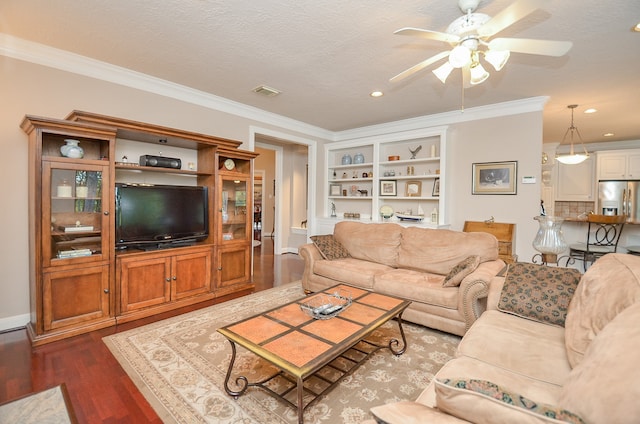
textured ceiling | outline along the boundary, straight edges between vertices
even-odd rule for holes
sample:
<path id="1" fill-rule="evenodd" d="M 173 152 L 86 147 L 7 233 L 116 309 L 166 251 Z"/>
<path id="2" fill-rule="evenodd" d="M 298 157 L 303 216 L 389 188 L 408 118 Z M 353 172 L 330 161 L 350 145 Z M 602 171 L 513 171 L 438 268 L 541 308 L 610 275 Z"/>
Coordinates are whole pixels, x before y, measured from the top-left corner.
<path id="1" fill-rule="evenodd" d="M 62 49 L 167 80 L 334 131 L 460 109 L 462 100 L 460 75 L 452 75 L 444 86 L 430 71 L 434 66 L 400 83 L 392 84 L 388 78 L 449 47 L 442 42 L 392 35 L 397 28 L 410 26 L 442 31 L 460 14 L 456 0 L 406 0 L 402 1 L 338 0 L 291 1 L 287 0 L 232 1 L 214 0 L 84 0 L 1 0 L 0 5 L 0 32 Z M 584 141 L 640 140 L 640 121 L 637 103 L 640 92 L 640 34 L 630 30 L 640 19 L 639 0 L 597 1 L 550 0 L 540 9 L 501 32 L 499 36 L 573 41 L 574 45 L 566 56 L 558 58 L 514 53 L 503 70 L 492 74 L 485 83 L 463 91 L 465 108 L 539 96 L 551 96 L 544 113 L 544 141 L 560 141 L 571 119 L 566 105 L 577 102 L 576 122 Z M 492 15 L 511 4 L 512 0 L 482 0 L 478 11 Z M 263 97 L 251 91 L 263 84 L 283 91 L 276 97 Z M 375 89 L 386 93 L 376 100 L 368 95 Z M 588 115 L 580 113 L 591 106 L 600 112 Z M 602 136 L 608 131 L 616 134 L 608 140 Z"/>

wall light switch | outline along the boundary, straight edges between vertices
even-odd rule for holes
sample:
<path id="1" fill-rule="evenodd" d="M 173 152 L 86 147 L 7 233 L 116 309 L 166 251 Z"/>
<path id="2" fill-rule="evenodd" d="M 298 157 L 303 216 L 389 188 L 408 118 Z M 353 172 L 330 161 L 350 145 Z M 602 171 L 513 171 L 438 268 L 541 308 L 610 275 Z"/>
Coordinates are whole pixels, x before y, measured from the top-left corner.
<path id="1" fill-rule="evenodd" d="M 536 177 L 532 176 L 523 176 L 522 179 L 522 183 L 525 184 L 532 184 L 536 183 Z"/>

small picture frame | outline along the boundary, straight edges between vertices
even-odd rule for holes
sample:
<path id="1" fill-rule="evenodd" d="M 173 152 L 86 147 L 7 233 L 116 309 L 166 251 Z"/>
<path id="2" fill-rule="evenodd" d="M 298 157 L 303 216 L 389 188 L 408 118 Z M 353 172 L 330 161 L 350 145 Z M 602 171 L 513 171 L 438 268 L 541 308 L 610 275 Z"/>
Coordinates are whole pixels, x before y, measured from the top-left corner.
<path id="1" fill-rule="evenodd" d="M 405 191 L 405 197 L 420 197 L 421 195 L 421 185 L 422 185 L 421 181 L 412 180 L 408 180 L 407 182 L 406 180 Z"/>
<path id="2" fill-rule="evenodd" d="M 472 173 L 473 177 L 472 194 L 476 195 L 483 194 L 490 194 L 513 195 L 517 194 L 517 161 L 506 161 L 502 162 L 472 163 Z"/>
<path id="3" fill-rule="evenodd" d="M 435 178 L 434 181 L 432 192 L 432 196 L 434 197 L 438 197 L 440 193 L 440 178 Z"/>
<path id="4" fill-rule="evenodd" d="M 329 192 L 330 196 L 341 196 L 341 185 L 339 184 L 330 184 L 330 188 Z"/>
<path id="5" fill-rule="evenodd" d="M 380 180 L 380 196 L 396 196 L 397 194 L 397 181 L 395 180 Z"/>

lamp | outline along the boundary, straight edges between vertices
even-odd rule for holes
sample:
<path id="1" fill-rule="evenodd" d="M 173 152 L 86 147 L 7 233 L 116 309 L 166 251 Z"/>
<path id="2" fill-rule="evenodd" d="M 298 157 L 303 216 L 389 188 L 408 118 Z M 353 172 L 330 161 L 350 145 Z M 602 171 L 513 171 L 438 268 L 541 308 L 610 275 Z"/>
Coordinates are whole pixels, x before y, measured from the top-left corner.
<path id="1" fill-rule="evenodd" d="M 469 81 L 471 85 L 476 85 L 481 83 L 485 81 L 489 77 L 489 73 L 485 70 L 479 62 L 473 62 L 470 68 L 470 81 Z"/>
<path id="2" fill-rule="evenodd" d="M 510 51 L 506 50 L 500 50 L 502 51 L 494 50 L 487 50 L 484 54 L 485 60 L 493 66 L 496 71 L 500 71 L 504 66 L 508 60 L 510 56 Z"/>
<path id="3" fill-rule="evenodd" d="M 436 69 L 431 71 L 438 77 L 438 79 L 443 83 L 445 83 L 447 78 L 453 70 L 454 68 L 449 61 L 445 61 L 441 66 Z"/>
<path id="4" fill-rule="evenodd" d="M 562 145 L 567 137 L 568 134 L 570 134 L 571 144 L 570 149 L 570 153 L 567 155 L 556 155 L 556 160 L 564 164 L 568 164 L 568 165 L 581 163 L 587 159 L 589 155 L 585 147 L 577 127 L 574 124 L 574 111 L 576 107 L 577 109 L 578 104 L 573 104 L 567 106 L 571 111 L 571 124 L 565 133 L 562 141 L 560 144 Z M 574 132 L 576 133 L 579 139 L 583 149 L 584 153 L 574 153 Z"/>
<path id="5" fill-rule="evenodd" d="M 539 229 L 532 244 L 534 248 L 540 253 L 533 256 L 532 262 L 537 263 L 538 256 L 543 264 L 554 263 L 558 263 L 558 255 L 567 249 L 567 245 L 564 240 L 561 228 L 564 219 L 559 217 L 545 216 L 538 216 L 533 218 L 539 222 Z"/>

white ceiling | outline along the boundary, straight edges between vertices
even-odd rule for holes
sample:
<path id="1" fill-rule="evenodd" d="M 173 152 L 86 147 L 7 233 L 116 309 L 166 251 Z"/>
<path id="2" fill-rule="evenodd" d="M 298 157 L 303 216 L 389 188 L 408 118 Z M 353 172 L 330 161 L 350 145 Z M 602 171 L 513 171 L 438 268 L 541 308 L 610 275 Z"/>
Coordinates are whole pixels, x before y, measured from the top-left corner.
<path id="1" fill-rule="evenodd" d="M 329 130 L 336 131 L 460 109 L 462 100 L 460 75 L 452 75 L 444 86 L 430 71 L 433 67 L 399 83 L 391 84 L 389 78 L 448 47 L 445 43 L 392 34 L 396 29 L 407 26 L 443 31 L 461 13 L 455 0 L 405 0 L 401 1 L 341 0 L 135 0 L 1 0 L 0 5 L 0 32 L 65 50 L 191 87 Z M 574 45 L 566 56 L 558 58 L 513 53 L 505 68 L 498 73 L 487 67 L 492 76 L 484 83 L 464 91 L 465 108 L 539 96 L 550 96 L 544 112 L 544 142 L 560 142 L 571 120 L 567 104 L 578 103 L 575 121 L 585 142 L 640 139 L 638 100 L 640 93 L 640 34 L 630 30 L 640 19 L 639 0 L 550 0 L 540 9 L 501 32 L 499 36 L 573 41 Z M 514 0 L 482 0 L 478 11 L 493 16 Z M 277 97 L 264 97 L 251 90 L 263 84 L 283 91 Z M 386 93 L 376 100 L 368 95 L 375 89 Z M 590 106 L 599 110 L 594 115 L 580 113 Z M 608 131 L 616 134 L 609 139 L 602 136 Z"/>

